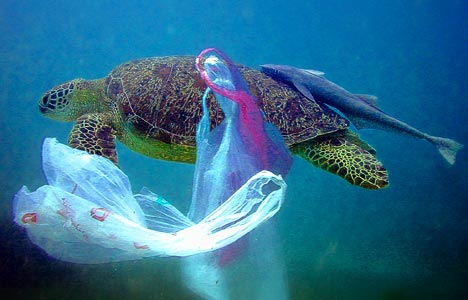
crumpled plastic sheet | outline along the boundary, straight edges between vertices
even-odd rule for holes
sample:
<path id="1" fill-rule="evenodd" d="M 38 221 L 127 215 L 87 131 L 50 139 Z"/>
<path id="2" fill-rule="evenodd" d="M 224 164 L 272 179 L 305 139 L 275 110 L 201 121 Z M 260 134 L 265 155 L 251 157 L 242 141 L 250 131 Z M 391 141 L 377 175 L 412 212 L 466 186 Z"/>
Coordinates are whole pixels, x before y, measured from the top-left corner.
<path id="1" fill-rule="evenodd" d="M 262 170 L 268 170 L 286 177 L 292 163 L 292 157 L 279 131 L 275 126 L 264 121 L 263 112 L 258 108 L 255 97 L 251 95 L 246 82 L 233 62 L 217 49 L 210 48 L 201 52 L 196 61 L 197 68 L 205 82 L 213 92 L 225 115 L 224 121 L 210 132 L 206 105 L 203 101 L 204 116 L 197 127 L 197 158 L 204 162 L 197 165 L 193 202 L 188 215 L 191 220 L 196 222 L 202 219 L 239 188 L 246 179 Z M 217 251 L 193 256 L 184 259 L 183 271 L 185 284 L 203 299 L 217 300 L 236 299 L 253 299 L 285 300 L 289 298 L 285 270 L 272 222 L 268 222 L 238 241 Z M 210 198 L 199 197 L 208 190 L 219 191 Z M 239 272 L 241 264 L 247 261 L 247 267 Z M 234 268 L 237 275 L 231 275 Z M 248 291 L 241 294 L 240 290 Z M 213 164 L 208 163 L 213 158 Z"/>
<path id="2" fill-rule="evenodd" d="M 48 138 L 43 142 L 42 157 L 42 166 L 48 184 L 31 193 L 25 186 L 15 195 L 13 205 L 14 221 L 25 228 L 31 241 L 43 249 L 50 255 L 61 260 L 78 263 L 102 263 L 136 259 L 153 256 L 185 256 L 218 249 L 235 241 L 271 217 L 280 209 L 284 196 L 285 184 L 281 177 L 266 171 L 259 172 L 250 178 L 238 191 L 199 222 L 193 222 L 163 198 L 145 189 L 139 194 L 133 195 L 128 177 L 108 159 L 71 148 L 59 143 L 54 139 Z M 263 186 L 275 185 L 278 189 L 265 191 Z M 210 197 L 209 193 L 199 196 Z"/>

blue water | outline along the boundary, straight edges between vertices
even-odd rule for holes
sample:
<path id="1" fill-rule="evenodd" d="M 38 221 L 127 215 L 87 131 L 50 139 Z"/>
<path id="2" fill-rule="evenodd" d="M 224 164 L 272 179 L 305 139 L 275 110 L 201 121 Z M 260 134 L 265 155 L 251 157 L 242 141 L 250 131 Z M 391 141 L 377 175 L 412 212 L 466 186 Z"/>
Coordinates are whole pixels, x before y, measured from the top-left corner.
<path id="1" fill-rule="evenodd" d="M 19 1 L 3 0 L 0 5 L 0 180 L 2 184 L 0 208 L 0 293 L 24 299 L 197 299 L 181 281 L 179 258 L 159 258 L 140 261 L 90 266 L 78 265 L 55 261 L 31 244 L 22 230 L 12 223 L 11 198 L 24 183 L 33 189 L 45 184 L 40 167 L 40 147 L 43 137 L 56 137 L 64 143 L 72 125 L 43 118 L 38 112 L 37 101 L 43 92 L 57 84 L 79 77 L 91 79 L 104 77 L 114 66 L 131 59 L 163 55 L 198 54 L 202 49 L 213 46 L 221 49 L 235 61 L 254 67 L 266 63 L 285 64 L 324 71 L 329 79 L 354 92 L 378 95 L 380 108 L 428 134 L 451 138 L 468 145 L 468 2 L 451 0 L 283 1 L 71 1 Z M 391 185 L 382 191 L 370 191 L 351 186 L 340 178 L 320 170 L 297 158 L 288 178 L 289 187 L 287 201 L 277 220 L 292 299 L 468 299 L 468 258 L 467 149 L 461 150 L 455 165 L 449 166 L 428 142 L 373 129 L 359 132 L 377 151 L 379 158 L 389 170 Z M 183 211 L 188 210 L 193 166 L 153 160 L 134 153 L 119 145 L 118 149 L 122 168 L 129 176 L 136 191 L 145 186 L 163 195 Z"/>

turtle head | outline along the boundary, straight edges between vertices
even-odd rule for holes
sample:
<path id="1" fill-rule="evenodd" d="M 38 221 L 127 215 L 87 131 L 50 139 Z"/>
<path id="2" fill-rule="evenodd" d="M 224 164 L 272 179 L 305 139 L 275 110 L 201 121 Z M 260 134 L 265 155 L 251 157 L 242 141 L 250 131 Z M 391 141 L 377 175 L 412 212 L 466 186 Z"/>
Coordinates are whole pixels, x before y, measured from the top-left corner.
<path id="1" fill-rule="evenodd" d="M 38 104 L 41 113 L 50 118 L 62 121 L 73 121 L 86 113 L 101 112 L 105 97 L 103 88 L 99 80 L 93 81 L 82 79 L 76 79 L 57 86 L 43 94 Z"/>

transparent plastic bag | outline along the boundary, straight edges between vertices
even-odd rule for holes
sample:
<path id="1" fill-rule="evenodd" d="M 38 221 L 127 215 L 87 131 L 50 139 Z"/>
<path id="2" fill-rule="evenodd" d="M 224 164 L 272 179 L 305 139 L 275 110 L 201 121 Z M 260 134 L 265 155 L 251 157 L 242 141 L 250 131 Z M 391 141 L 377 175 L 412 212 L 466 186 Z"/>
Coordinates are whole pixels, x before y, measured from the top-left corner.
<path id="1" fill-rule="evenodd" d="M 108 159 L 71 148 L 58 142 L 54 139 L 46 138 L 43 144 L 42 156 L 44 173 L 48 184 L 31 193 L 25 186 L 15 195 L 13 205 L 14 221 L 25 228 L 32 242 L 36 244 L 57 259 L 79 263 L 102 263 L 115 261 L 130 260 L 153 256 L 185 256 L 215 250 L 230 244 L 273 216 L 280 209 L 284 196 L 285 184 L 281 177 L 264 170 L 253 176 L 226 201 L 199 222 L 194 223 L 163 198 L 146 190 L 134 196 L 127 176 Z M 272 185 L 276 188 L 263 188 Z"/>
<path id="2" fill-rule="evenodd" d="M 188 215 L 191 220 L 196 222 L 202 219 L 214 209 L 225 199 L 232 194 L 249 178 L 262 170 L 268 170 L 286 177 L 292 163 L 292 157 L 278 129 L 264 120 L 263 113 L 258 106 L 256 98 L 252 95 L 244 78 L 233 62 L 217 49 L 211 48 L 201 52 L 196 61 L 196 66 L 205 82 L 213 92 L 225 115 L 224 121 L 210 132 L 205 93 L 203 104 L 204 115 L 197 127 L 197 159 L 201 162 L 196 169 L 193 201 Z M 193 256 L 184 259 L 183 270 L 184 280 L 189 288 L 199 295 L 202 299 L 218 300 L 237 299 L 261 299 L 284 300 L 289 299 L 285 270 L 272 222 L 268 222 L 249 234 L 244 238 L 217 251 Z M 199 197 L 209 190 L 217 191 L 209 198 Z M 238 269 L 247 259 L 247 269 Z M 235 272 L 229 267 L 234 264 Z M 265 189 L 274 188 L 266 185 Z"/>

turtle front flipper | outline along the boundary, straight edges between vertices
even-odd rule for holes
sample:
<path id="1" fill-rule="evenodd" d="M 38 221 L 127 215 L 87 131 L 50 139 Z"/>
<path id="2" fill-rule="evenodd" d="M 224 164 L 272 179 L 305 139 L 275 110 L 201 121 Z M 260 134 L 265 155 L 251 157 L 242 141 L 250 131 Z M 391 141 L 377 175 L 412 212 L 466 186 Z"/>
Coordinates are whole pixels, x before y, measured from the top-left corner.
<path id="1" fill-rule="evenodd" d="M 110 116 L 106 114 L 93 113 L 91 114 L 86 114 L 78 118 L 71 131 L 68 141 L 69 145 L 74 148 L 86 151 L 91 154 L 96 154 L 108 158 L 116 164 L 118 163 L 117 157 L 115 140 L 116 136 L 115 131 L 111 125 Z"/>
<path id="2" fill-rule="evenodd" d="M 375 150 L 364 142 L 355 134 L 347 130 L 337 132 L 337 133 L 316 138 L 296 145 L 291 148 L 292 152 L 302 157 L 316 166 L 335 174 L 343 178 L 354 185 L 369 189 L 380 189 L 388 186 L 388 175 L 387 171 L 382 164 L 375 156 Z"/>

